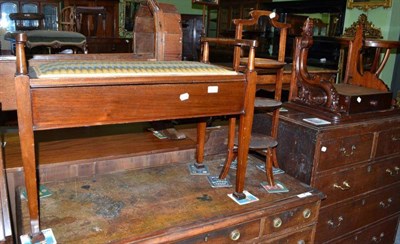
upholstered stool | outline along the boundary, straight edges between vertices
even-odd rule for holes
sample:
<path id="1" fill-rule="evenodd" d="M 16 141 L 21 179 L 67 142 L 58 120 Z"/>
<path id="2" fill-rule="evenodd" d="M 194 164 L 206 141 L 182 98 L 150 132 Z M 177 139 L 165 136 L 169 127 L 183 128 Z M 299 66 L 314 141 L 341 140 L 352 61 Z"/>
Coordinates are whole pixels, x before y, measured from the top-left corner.
<path id="1" fill-rule="evenodd" d="M 27 48 L 31 49 L 35 47 L 41 46 L 49 48 L 51 53 L 51 48 L 64 49 L 68 48 L 72 48 L 75 54 L 80 49 L 83 53 L 87 53 L 86 37 L 82 34 L 77 32 L 64 31 L 42 30 L 34 30 L 30 31 L 26 31 L 27 37 L 28 39 L 26 45 Z M 9 33 L 11 32 L 5 34 L 5 40 L 12 42 L 12 53 L 14 53 L 14 49 L 13 47 L 15 43 L 15 35 L 19 32 Z"/>

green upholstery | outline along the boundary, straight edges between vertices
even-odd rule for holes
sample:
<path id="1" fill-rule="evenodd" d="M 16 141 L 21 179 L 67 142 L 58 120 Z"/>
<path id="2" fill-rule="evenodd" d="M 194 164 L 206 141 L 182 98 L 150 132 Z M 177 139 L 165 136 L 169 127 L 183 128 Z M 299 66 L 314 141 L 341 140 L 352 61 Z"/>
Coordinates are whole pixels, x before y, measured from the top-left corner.
<path id="1" fill-rule="evenodd" d="M 26 47 L 31 48 L 39 46 L 43 46 L 57 48 L 61 48 L 71 46 L 81 48 L 85 53 L 86 49 L 86 38 L 83 34 L 76 32 L 63 31 L 43 30 L 33 30 L 31 31 L 25 31 L 27 38 Z M 5 36 L 5 40 L 12 41 L 10 42 L 15 43 L 15 36 L 18 32 L 11 33 L 9 31 Z"/>
<path id="2" fill-rule="evenodd" d="M 73 78 L 96 77 L 130 77 L 159 76 L 196 76 L 219 75 L 236 75 L 237 73 L 218 66 L 199 62 L 181 61 L 115 61 L 93 60 L 76 60 L 72 61 L 61 61 L 46 63 L 31 67 L 31 78 Z"/>
<path id="3" fill-rule="evenodd" d="M 33 30 L 35 31 L 30 31 L 26 32 L 28 40 L 28 42 L 33 43 L 50 43 L 56 41 L 60 42 L 61 43 L 75 43 L 73 44 L 80 43 L 86 41 L 86 37 L 82 34 L 77 32 L 62 31 L 40 30 Z"/>

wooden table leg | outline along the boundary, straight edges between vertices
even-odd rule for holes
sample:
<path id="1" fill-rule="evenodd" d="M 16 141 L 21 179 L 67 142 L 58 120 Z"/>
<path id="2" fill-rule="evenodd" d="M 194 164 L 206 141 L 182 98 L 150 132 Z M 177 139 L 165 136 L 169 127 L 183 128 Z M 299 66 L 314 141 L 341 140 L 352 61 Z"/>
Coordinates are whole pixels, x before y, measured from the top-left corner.
<path id="1" fill-rule="evenodd" d="M 231 164 L 233 161 L 235 157 L 234 146 L 235 137 L 236 129 L 236 119 L 235 117 L 231 117 L 230 119 L 229 117 L 228 138 L 228 144 L 227 142 L 228 151 L 226 159 L 222 170 L 219 176 L 219 179 L 225 179 L 229 171 Z"/>
<path id="2" fill-rule="evenodd" d="M 29 77 L 27 76 L 17 76 L 16 79 L 17 111 L 18 115 L 19 133 L 23 166 L 24 170 L 26 191 L 28 199 L 28 205 L 30 217 L 31 233 L 33 239 L 41 236 L 39 217 L 38 185 L 36 172 L 35 149 L 33 127 L 30 98 Z"/>
<path id="3" fill-rule="evenodd" d="M 245 98 L 245 103 L 244 114 L 240 115 L 238 138 L 238 151 L 237 164 L 236 181 L 236 185 L 235 192 L 232 194 L 238 199 L 245 199 L 245 194 L 243 193 L 244 187 L 245 179 L 247 164 L 247 160 L 250 142 L 254 111 L 255 92 L 257 75 L 256 72 L 247 72 L 247 86 Z"/>
<path id="4" fill-rule="evenodd" d="M 206 121 L 202 121 L 197 124 L 197 141 L 196 160 L 195 167 L 198 168 L 204 168 L 204 163 L 203 165 L 204 157 L 204 148 L 205 144 L 206 128 Z"/>
<path id="5" fill-rule="evenodd" d="M 21 33 L 16 36 L 16 52 L 17 56 L 16 65 L 16 76 L 15 80 L 17 109 L 19 133 L 23 166 L 24 170 L 26 191 L 27 193 L 30 218 L 31 233 L 32 243 L 37 243 L 44 240 L 44 237 L 40 229 L 39 208 L 38 185 L 36 171 L 36 160 L 34 139 L 33 124 L 30 87 L 30 79 L 28 75 L 26 60 L 24 49 L 24 44 L 27 40 L 26 35 Z"/>

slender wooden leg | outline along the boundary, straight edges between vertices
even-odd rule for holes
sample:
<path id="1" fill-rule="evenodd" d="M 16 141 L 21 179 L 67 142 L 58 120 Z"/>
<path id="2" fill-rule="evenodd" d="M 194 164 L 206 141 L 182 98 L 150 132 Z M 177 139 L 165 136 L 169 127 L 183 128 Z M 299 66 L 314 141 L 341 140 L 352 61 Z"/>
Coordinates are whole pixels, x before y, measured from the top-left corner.
<path id="1" fill-rule="evenodd" d="M 28 199 L 32 240 L 39 241 L 37 240 L 45 239 L 40 230 L 39 215 L 39 209 L 38 186 L 36 171 L 35 149 L 31 103 L 29 81 L 29 76 L 17 76 L 15 80 L 17 100 L 17 107 L 19 131 L 22 159 L 25 177 L 25 183 Z"/>
<path id="2" fill-rule="evenodd" d="M 267 148 L 267 153 L 265 169 L 266 167 L 266 174 L 268 182 L 270 186 L 274 186 L 275 185 L 273 173 L 272 167 L 273 155 L 273 148 Z"/>
<path id="3" fill-rule="evenodd" d="M 195 167 L 198 168 L 203 168 L 204 166 L 203 162 L 204 160 L 204 152 L 206 128 L 206 121 L 202 121 L 197 124 L 197 141 L 196 160 Z"/>
<path id="4" fill-rule="evenodd" d="M 255 91 L 257 76 L 255 72 L 247 72 L 246 74 L 248 83 L 246 89 L 245 101 L 244 106 L 244 114 L 240 115 L 238 138 L 238 153 L 236 179 L 236 188 L 233 194 L 237 199 L 242 199 L 246 197 L 244 193 L 243 194 L 247 164 L 247 160 L 249 147 L 250 143 L 252 126 L 253 122 L 254 109 Z"/>
<path id="5" fill-rule="evenodd" d="M 275 147 L 276 148 L 272 148 L 272 164 L 275 168 L 279 168 L 279 164 L 277 158 L 277 153 L 276 155 L 277 148 Z"/>
<path id="6" fill-rule="evenodd" d="M 231 117 L 229 120 L 228 131 L 228 153 L 225 162 L 224 166 L 219 176 L 219 179 L 225 179 L 229 171 L 231 164 L 235 157 L 234 147 L 235 131 L 236 123 L 236 119 L 235 117 Z"/>

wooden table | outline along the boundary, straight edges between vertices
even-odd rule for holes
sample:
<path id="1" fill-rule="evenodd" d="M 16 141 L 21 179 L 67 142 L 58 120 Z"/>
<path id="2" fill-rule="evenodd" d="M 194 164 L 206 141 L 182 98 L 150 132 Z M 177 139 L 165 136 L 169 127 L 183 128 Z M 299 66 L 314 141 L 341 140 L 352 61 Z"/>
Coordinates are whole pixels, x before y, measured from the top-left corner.
<path id="1" fill-rule="evenodd" d="M 246 73 L 238 73 L 219 68 L 213 74 L 208 68 L 213 69 L 218 67 L 205 64 L 208 60 L 208 50 L 207 39 L 204 48 L 203 63 L 192 63 L 196 65 L 203 65 L 198 69 L 207 68 L 206 72 L 194 73 L 187 70 L 180 73 L 163 71 L 167 73 L 159 74 L 160 68 L 155 68 L 156 72 L 136 75 L 132 73 L 124 74 L 120 72 L 104 72 L 98 66 L 92 75 L 67 75 L 72 70 L 77 71 L 82 65 L 97 61 L 82 60 L 76 68 L 71 68 L 79 61 L 70 62 L 66 72 L 54 77 L 42 68 L 36 70 L 37 78 L 29 77 L 25 58 L 24 47 L 26 36 L 22 34 L 17 37 L 17 74 L 15 80 L 16 87 L 18 119 L 22 158 L 24 167 L 29 208 L 31 229 L 33 240 L 42 238 L 39 223 L 39 205 L 36 170 L 35 140 L 34 131 L 43 130 L 88 126 L 184 118 L 200 118 L 223 115 L 240 115 L 238 167 L 236 181 L 235 196 L 241 199 L 244 195 L 243 191 L 254 106 L 256 73 L 254 71 L 254 63 L 250 61 Z M 197 161 L 201 164 L 203 160 L 205 121 L 201 121 L 198 126 L 198 146 Z M 226 44 L 245 46 L 249 46 L 252 54 L 250 57 L 254 58 L 255 41 L 213 39 Z M 46 63 L 48 70 L 59 72 L 65 64 L 61 59 Z M 30 62 L 30 68 L 39 67 L 40 63 Z M 52 65 L 60 66 L 52 70 Z M 158 63 L 165 66 L 168 62 Z M 105 64 L 104 60 L 100 61 L 101 65 Z M 147 62 L 142 68 L 146 69 Z M 118 62 L 112 61 L 113 65 Z"/>

